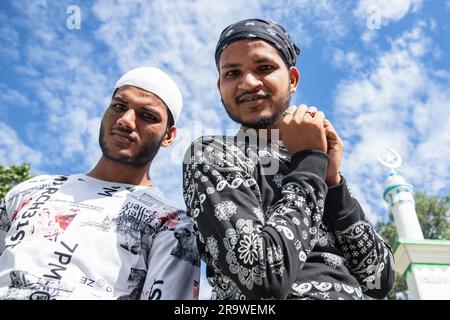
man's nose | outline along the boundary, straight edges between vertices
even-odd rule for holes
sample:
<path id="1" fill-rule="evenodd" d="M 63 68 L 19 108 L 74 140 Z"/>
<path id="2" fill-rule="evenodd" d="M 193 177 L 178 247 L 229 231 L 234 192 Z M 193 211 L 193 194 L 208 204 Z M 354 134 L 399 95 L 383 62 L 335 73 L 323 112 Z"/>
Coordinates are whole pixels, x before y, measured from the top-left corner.
<path id="1" fill-rule="evenodd" d="M 117 124 L 121 127 L 134 131 L 136 128 L 136 122 L 135 124 L 136 117 L 135 112 L 133 109 L 129 109 L 124 113 L 122 115 L 117 121 Z"/>
<path id="2" fill-rule="evenodd" d="M 263 84 L 261 80 L 261 79 L 251 72 L 246 72 L 248 73 L 245 73 L 241 79 L 241 80 L 238 85 L 238 88 L 244 90 L 253 90 L 262 86 Z"/>

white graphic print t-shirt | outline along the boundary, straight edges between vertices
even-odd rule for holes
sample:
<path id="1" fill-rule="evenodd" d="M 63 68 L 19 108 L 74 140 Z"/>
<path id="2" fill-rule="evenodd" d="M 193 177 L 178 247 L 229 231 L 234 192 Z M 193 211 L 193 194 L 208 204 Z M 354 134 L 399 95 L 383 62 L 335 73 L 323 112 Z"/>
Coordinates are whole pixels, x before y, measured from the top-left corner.
<path id="1" fill-rule="evenodd" d="M 194 299 L 198 297 L 200 264 L 192 221 L 185 212 L 172 207 L 157 188 L 121 184 L 98 180 L 83 174 L 67 176 L 39 176 L 24 182 L 12 189 L 0 203 L 0 299 Z"/>

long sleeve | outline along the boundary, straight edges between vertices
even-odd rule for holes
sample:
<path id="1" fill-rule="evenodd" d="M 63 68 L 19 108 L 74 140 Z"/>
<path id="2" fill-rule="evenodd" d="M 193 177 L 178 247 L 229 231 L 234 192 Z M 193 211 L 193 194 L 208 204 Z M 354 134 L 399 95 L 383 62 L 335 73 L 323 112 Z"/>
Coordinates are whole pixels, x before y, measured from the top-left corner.
<path id="1" fill-rule="evenodd" d="M 227 145 L 222 145 L 216 141 L 211 144 L 197 140 L 186 153 L 183 170 L 184 176 L 184 195 L 189 214 L 194 218 L 200 233 L 200 242 L 204 244 L 206 253 L 214 266 L 235 283 L 244 296 L 250 299 L 269 298 L 282 299 L 286 298 L 298 273 L 318 239 L 318 227 L 322 220 L 324 201 L 327 191 L 324 181 L 328 160 L 326 153 L 315 151 L 300 152 L 292 156 L 292 172 L 283 178 L 280 199 L 266 208 L 262 206 L 260 189 L 256 180 L 257 160 L 253 161 L 251 155 L 247 157 L 237 148 Z"/>
<path id="2" fill-rule="evenodd" d="M 156 300 L 194 300 L 198 298 L 199 288 L 200 266 L 200 262 L 196 244 L 196 237 L 192 223 L 180 223 L 174 228 L 167 229 L 160 232 L 150 240 L 150 252 L 148 258 L 148 273 L 145 280 L 141 296 L 141 299 Z"/>
<path id="3" fill-rule="evenodd" d="M 394 283 L 394 261 L 391 249 L 387 243 L 378 235 L 372 226 L 366 219 L 363 211 L 357 200 L 352 197 L 348 189 L 344 177 L 339 185 L 329 188 L 325 204 L 325 211 L 324 218 L 333 231 L 336 236 L 338 248 L 342 251 L 346 261 L 346 265 L 362 287 L 363 292 L 369 296 L 376 298 L 382 298 L 386 296 L 392 288 Z"/>

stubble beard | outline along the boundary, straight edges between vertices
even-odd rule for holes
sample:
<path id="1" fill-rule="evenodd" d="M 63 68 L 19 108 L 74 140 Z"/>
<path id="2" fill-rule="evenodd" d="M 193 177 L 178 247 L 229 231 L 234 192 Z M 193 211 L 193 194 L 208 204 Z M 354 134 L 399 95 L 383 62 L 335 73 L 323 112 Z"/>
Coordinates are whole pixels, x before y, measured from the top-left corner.
<path id="1" fill-rule="evenodd" d="M 105 136 L 104 127 L 102 122 L 100 130 L 99 141 L 100 147 L 102 151 L 103 156 L 112 161 L 117 162 L 121 164 L 128 165 L 138 168 L 144 167 L 154 159 L 160 148 L 162 142 L 164 138 L 164 135 L 158 139 L 158 141 L 153 140 L 146 144 L 141 146 L 135 155 L 127 156 L 129 155 L 124 155 L 114 154 L 108 149 L 104 140 Z"/>
<path id="2" fill-rule="evenodd" d="M 261 117 L 251 122 L 246 122 L 231 114 L 228 107 L 221 96 L 221 100 L 224 107 L 229 117 L 235 122 L 240 124 L 245 127 L 249 128 L 258 129 L 266 129 L 268 128 L 278 121 L 278 120 L 282 115 L 285 110 L 289 107 L 291 98 L 291 94 L 288 88 L 284 99 L 281 103 L 281 108 L 271 116 Z"/>

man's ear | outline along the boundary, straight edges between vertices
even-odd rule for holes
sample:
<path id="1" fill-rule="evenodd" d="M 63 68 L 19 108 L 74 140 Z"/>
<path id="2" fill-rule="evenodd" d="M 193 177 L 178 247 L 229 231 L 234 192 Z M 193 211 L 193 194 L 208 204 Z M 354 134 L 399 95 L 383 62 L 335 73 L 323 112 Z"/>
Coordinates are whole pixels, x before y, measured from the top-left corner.
<path id="1" fill-rule="evenodd" d="M 290 90 L 291 94 L 295 92 L 300 81 L 300 75 L 299 71 L 296 67 L 292 66 L 294 67 L 290 67 L 289 72 Z"/>
<path id="2" fill-rule="evenodd" d="M 164 138 L 160 145 L 163 147 L 167 147 L 171 145 L 175 139 L 177 130 L 175 126 L 172 126 L 168 128 Z"/>
<path id="3" fill-rule="evenodd" d="M 220 93 L 220 75 L 217 80 L 217 87 L 219 90 Z"/>

